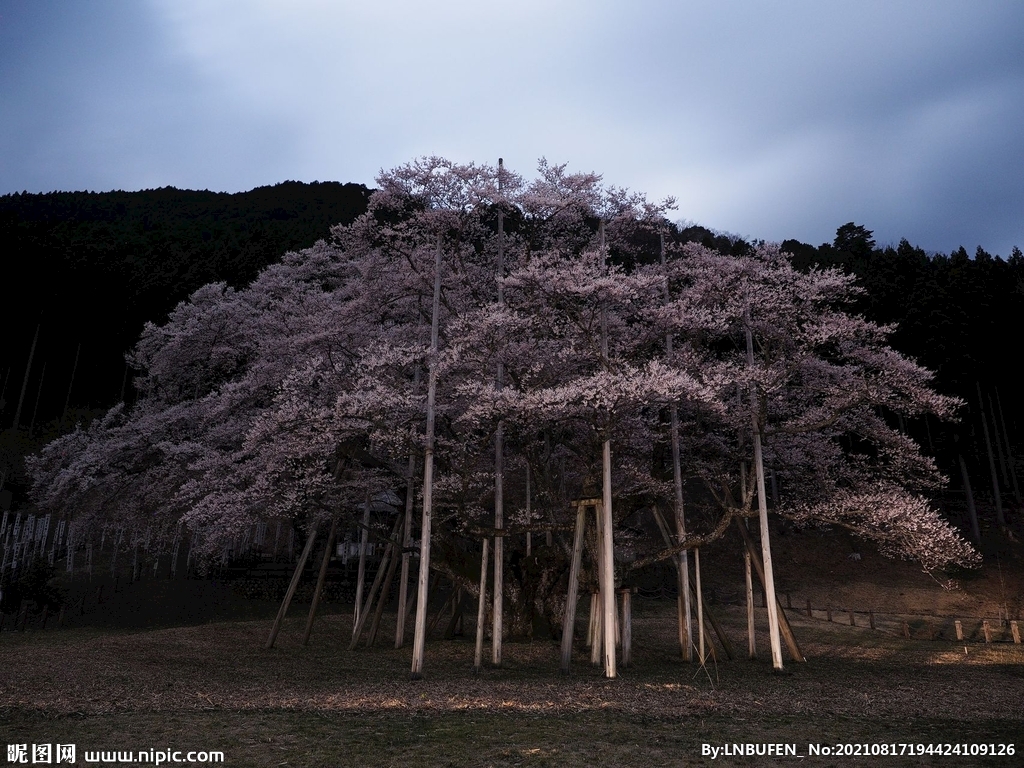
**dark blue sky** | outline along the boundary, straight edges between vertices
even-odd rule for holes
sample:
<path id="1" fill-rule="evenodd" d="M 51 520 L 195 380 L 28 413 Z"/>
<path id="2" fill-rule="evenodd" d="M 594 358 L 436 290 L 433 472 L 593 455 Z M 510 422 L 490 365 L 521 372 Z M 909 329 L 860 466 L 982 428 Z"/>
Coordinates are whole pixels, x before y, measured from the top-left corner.
<path id="1" fill-rule="evenodd" d="M 427 153 L 492 164 L 502 155 L 510 167 L 529 177 L 539 157 L 602 173 L 608 183 L 679 200 L 678 218 L 752 238 L 830 241 L 838 225 L 853 220 L 873 230 L 880 245 L 905 238 L 930 250 L 982 247 L 1003 255 L 1024 242 L 1024 4 L 1012 1 L 706 2 L 568 0 L 561 2 L 345 2 L 341 0 L 0 0 L 0 192 L 133 189 L 162 186 L 237 191 L 288 179 L 372 182 L 377 172 Z"/>

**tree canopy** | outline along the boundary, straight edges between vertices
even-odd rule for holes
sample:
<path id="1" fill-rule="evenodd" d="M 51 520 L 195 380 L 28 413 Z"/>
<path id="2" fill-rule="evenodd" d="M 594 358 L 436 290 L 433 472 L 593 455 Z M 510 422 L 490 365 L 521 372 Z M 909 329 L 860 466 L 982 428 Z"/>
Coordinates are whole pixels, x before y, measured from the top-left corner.
<path id="1" fill-rule="evenodd" d="M 247 525 L 276 518 L 307 523 L 336 514 L 354 515 L 369 495 L 407 487 L 408 457 L 422 455 L 427 371 L 433 361 L 438 380 L 434 536 L 475 536 L 490 528 L 494 501 L 494 435 L 503 424 L 511 530 L 566 527 L 571 499 L 595 494 L 603 440 L 611 440 L 618 543 L 638 565 L 673 553 L 621 527 L 635 513 L 672 496 L 668 407 L 676 405 L 691 527 L 683 548 L 718 538 L 733 515 L 751 515 L 752 488 L 740 483 L 753 417 L 765 438 L 765 459 L 780 482 L 778 513 L 802 524 L 838 524 L 874 541 L 887 554 L 915 558 L 927 569 L 975 563 L 978 557 L 927 501 L 943 480 L 932 461 L 893 423 L 897 416 L 951 416 L 959 403 L 932 391 L 929 372 L 887 346 L 889 329 L 850 312 L 860 292 L 852 278 L 830 267 L 798 271 L 780 247 L 761 243 L 728 255 L 698 244 L 662 244 L 672 200 L 659 203 L 543 161 L 532 182 L 504 169 L 425 158 L 381 174 L 367 212 L 309 249 L 289 253 L 244 287 L 206 284 L 170 313 L 166 323 L 147 325 L 131 356 L 140 395 L 131 408 L 116 406 L 104 418 L 52 442 L 31 463 L 35 499 L 45 510 L 67 514 L 84 528 L 114 523 L 171 534 L 181 523 L 210 554 L 220 553 Z M 436 249 L 442 252 L 439 356 L 430 360 L 429 329 Z M 530 514 L 526 514 L 526 470 L 533 481 Z M 746 332 L 754 342 L 753 364 L 746 358 Z M 497 212 L 503 212 L 500 273 Z M 495 385 L 499 361 L 505 381 Z"/>

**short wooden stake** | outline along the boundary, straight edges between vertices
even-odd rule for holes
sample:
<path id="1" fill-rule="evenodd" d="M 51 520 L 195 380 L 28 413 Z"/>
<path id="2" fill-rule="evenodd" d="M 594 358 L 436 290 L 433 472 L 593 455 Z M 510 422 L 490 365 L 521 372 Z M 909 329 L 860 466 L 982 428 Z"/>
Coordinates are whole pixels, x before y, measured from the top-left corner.
<path id="1" fill-rule="evenodd" d="M 873 611 L 869 611 L 868 615 L 869 617 L 869 625 L 872 630 L 876 629 L 875 628 L 875 623 Z"/>
<path id="2" fill-rule="evenodd" d="M 826 609 L 827 622 L 832 622 L 833 618 L 831 606 L 827 606 Z"/>
<path id="3" fill-rule="evenodd" d="M 903 634 L 905 639 L 911 639 L 911 635 L 909 625 L 907 621 L 903 621 L 902 626 Z"/>
<path id="4" fill-rule="evenodd" d="M 856 626 L 855 621 L 854 611 L 852 609 L 848 611 L 849 615 L 849 622 L 850 626 Z"/>
<path id="5" fill-rule="evenodd" d="M 957 641 L 963 641 L 964 637 L 963 632 L 962 622 L 959 620 L 955 620 L 954 624 Z"/>
<path id="6" fill-rule="evenodd" d="M 1017 620 L 1010 621 L 1010 626 L 1013 638 L 1013 642 L 1016 644 L 1021 644 L 1021 637 L 1019 628 Z"/>
<path id="7" fill-rule="evenodd" d="M 813 618 L 812 608 L 811 604 L 811 600 L 808 598 L 806 602 L 806 610 L 808 618 Z"/>
<path id="8" fill-rule="evenodd" d="M 986 644 L 990 643 L 992 642 L 990 621 L 986 620 L 983 620 L 982 625 L 983 632 Z"/>

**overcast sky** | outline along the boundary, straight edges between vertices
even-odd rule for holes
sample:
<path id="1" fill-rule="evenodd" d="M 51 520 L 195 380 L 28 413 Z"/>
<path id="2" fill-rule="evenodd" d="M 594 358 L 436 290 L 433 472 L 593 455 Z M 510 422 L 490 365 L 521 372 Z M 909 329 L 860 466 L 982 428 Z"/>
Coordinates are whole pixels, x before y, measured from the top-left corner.
<path id="1" fill-rule="evenodd" d="M 906 239 L 931 251 L 982 247 L 1005 256 L 1024 236 L 1024 2 L 835 1 L 523 0 L 503 2 L 276 0 L 0 0 L 0 193 L 176 187 L 236 192 L 289 179 L 372 183 L 378 172 L 425 154 L 493 164 L 503 155 L 507 166 L 530 177 L 540 156 L 575 170 L 600 172 L 607 183 L 678 200 L 677 218 L 751 238 L 831 242 L 837 226 L 852 220 L 873 230 L 879 245 Z"/>

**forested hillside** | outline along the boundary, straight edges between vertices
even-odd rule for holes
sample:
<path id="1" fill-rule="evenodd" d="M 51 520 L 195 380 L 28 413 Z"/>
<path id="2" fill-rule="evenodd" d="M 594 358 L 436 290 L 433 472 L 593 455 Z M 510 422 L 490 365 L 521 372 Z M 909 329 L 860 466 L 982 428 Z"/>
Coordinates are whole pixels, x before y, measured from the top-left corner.
<path id="1" fill-rule="evenodd" d="M 0 311 L 4 343 L 0 363 L 0 429 L 9 430 L 17 422 L 20 432 L 4 436 L 0 461 L 10 472 L 18 454 L 57 433 L 63 416 L 66 428 L 79 417 L 132 397 L 131 378 L 123 356 L 134 344 L 146 322 L 162 322 L 173 307 L 205 283 L 223 281 L 233 286 L 243 286 L 287 251 L 305 248 L 328 236 L 330 225 L 352 221 L 365 210 L 369 189 L 357 184 L 287 182 L 235 194 L 167 188 L 134 192 L 18 194 L 0 196 L 0 244 L 6 257 Z M 27 381 L 25 375 L 30 356 L 32 362 Z"/>

